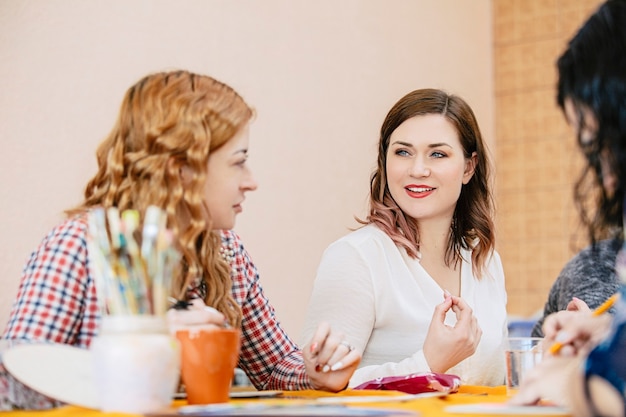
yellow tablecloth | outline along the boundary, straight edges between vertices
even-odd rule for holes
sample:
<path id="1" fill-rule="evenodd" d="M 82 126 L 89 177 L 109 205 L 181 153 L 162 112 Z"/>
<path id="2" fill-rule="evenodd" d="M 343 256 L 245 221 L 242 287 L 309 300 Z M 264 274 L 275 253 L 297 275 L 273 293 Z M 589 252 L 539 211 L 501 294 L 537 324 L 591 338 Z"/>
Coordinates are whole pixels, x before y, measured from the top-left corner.
<path id="1" fill-rule="evenodd" d="M 484 417 L 484 414 L 452 414 L 445 411 L 446 407 L 454 405 L 485 403 L 503 403 L 507 401 L 506 387 L 461 386 L 459 392 L 443 397 L 422 398 L 403 402 L 378 402 L 353 404 L 358 407 L 371 407 L 411 411 L 425 417 L 449 416 Z M 66 406 L 57 409 L 46 411 L 16 411 L 4 413 L 0 413 L 0 416 L 7 415 L 18 417 L 96 417 L 120 417 L 137 416 L 132 414 L 116 413 L 106 413 L 74 406 Z M 383 396 L 406 395 L 406 394 L 393 391 L 377 391 L 348 390 L 335 394 L 318 391 L 303 391 L 285 392 L 284 396 L 289 398 L 266 400 L 232 400 L 239 402 L 262 401 L 271 401 L 275 404 L 285 404 L 290 401 L 299 401 L 290 398 L 310 399 L 328 396 L 365 396 L 372 395 Z M 173 401 L 173 408 L 187 404 L 182 400 Z"/>

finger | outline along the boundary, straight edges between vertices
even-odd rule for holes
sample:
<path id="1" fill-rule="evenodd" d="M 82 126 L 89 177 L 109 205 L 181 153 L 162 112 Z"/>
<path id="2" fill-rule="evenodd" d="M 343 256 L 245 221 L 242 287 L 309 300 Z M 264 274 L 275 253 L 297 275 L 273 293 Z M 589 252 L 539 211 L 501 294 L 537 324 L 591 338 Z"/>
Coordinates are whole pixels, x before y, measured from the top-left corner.
<path id="1" fill-rule="evenodd" d="M 319 356 L 319 361 L 322 365 L 321 372 L 327 372 L 333 370 L 343 369 L 345 358 L 352 353 L 355 349 L 346 339 L 342 340 L 333 348 L 333 344 L 329 343 L 330 338 L 328 338 L 322 351 Z M 321 361 L 324 356 L 328 356 L 327 360 Z"/>
<path id="2" fill-rule="evenodd" d="M 468 310 L 472 310 L 468 303 L 462 298 L 460 297 L 452 296 L 451 298 L 453 305 L 457 307 L 460 311 Z"/>
<path id="3" fill-rule="evenodd" d="M 559 312 L 550 314 L 545 320 L 543 326 L 544 337 L 549 340 L 551 339 L 555 339 L 558 332 L 560 330 L 571 320 L 571 316 L 577 314 L 577 313 L 569 311 L 559 311 Z"/>
<path id="4" fill-rule="evenodd" d="M 441 303 L 436 306 L 434 310 L 433 317 L 433 321 L 439 322 L 442 323 L 445 321 L 446 314 L 448 310 L 452 307 L 452 298 L 448 297 Z"/>
<path id="5" fill-rule="evenodd" d="M 317 356 L 326 339 L 330 333 L 330 325 L 326 322 L 321 322 L 318 326 L 309 344 L 308 353 L 313 357 Z"/>
<path id="6" fill-rule="evenodd" d="M 601 320 L 583 313 L 576 313 L 579 320 L 573 320 L 565 324 L 559 331 L 556 336 L 556 341 L 562 343 L 572 343 L 573 341 L 577 341 L 585 343 L 601 328 Z"/>
<path id="7" fill-rule="evenodd" d="M 462 310 L 461 309 L 458 305 L 453 303 L 451 306 L 452 311 L 456 314 L 457 318 L 460 316 Z"/>
<path id="8" fill-rule="evenodd" d="M 568 304 L 566 309 L 569 311 L 590 311 L 590 309 L 588 305 L 582 300 L 576 297 L 573 297 L 571 301 Z"/>
<path id="9" fill-rule="evenodd" d="M 331 365 L 329 371 L 339 371 L 351 366 L 356 363 L 360 362 L 361 355 L 356 349 L 352 349 L 342 358 Z"/>
<path id="10" fill-rule="evenodd" d="M 457 310 L 455 306 L 452 294 L 447 290 L 444 290 L 444 302 L 449 301 L 450 301 L 450 308 L 454 311 L 456 312 Z"/>
<path id="11" fill-rule="evenodd" d="M 561 348 L 558 352 L 559 357 L 560 356 L 567 357 L 573 357 L 576 355 L 577 349 L 573 346 L 568 344 L 561 347 Z"/>
<path id="12" fill-rule="evenodd" d="M 333 332 L 330 326 L 326 321 L 319 324 L 308 348 L 311 361 L 315 363 L 315 367 L 316 371 L 321 371 L 325 367 L 340 343 L 343 339 L 343 334 Z"/>
<path id="13" fill-rule="evenodd" d="M 356 349 L 349 342 L 344 339 L 337 346 L 332 354 L 330 358 L 326 363 L 323 369 L 324 373 L 330 370 L 336 370 L 343 369 L 345 364 L 341 361 L 347 356 Z"/>
<path id="14" fill-rule="evenodd" d="M 348 350 L 341 343 L 344 336 L 335 334 L 331 331 L 319 348 L 319 351 L 316 358 L 317 363 L 323 372 L 328 372 L 329 368 L 344 355 Z"/>
<path id="15" fill-rule="evenodd" d="M 459 297 L 454 297 L 453 295 L 452 300 L 453 303 L 452 308 L 455 313 L 457 317 L 457 322 L 471 319 L 473 317 L 473 310 L 466 301 Z"/>

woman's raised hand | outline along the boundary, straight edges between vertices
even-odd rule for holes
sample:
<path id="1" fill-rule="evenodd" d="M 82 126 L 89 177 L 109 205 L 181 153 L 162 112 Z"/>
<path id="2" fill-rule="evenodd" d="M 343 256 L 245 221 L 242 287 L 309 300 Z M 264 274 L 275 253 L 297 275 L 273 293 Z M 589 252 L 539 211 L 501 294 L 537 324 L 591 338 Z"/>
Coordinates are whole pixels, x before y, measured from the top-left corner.
<path id="1" fill-rule="evenodd" d="M 481 338 L 482 332 L 473 313 L 473 311 L 463 299 L 446 293 L 444 301 L 436 307 L 424 343 L 424 355 L 432 372 L 443 373 L 474 353 Z M 453 327 L 445 324 L 446 313 L 451 309 L 456 313 L 457 322 Z"/>
<path id="2" fill-rule="evenodd" d="M 572 356 L 577 355 L 580 351 L 585 352 L 590 350 L 597 345 L 599 341 L 605 337 L 610 326 L 611 316 L 607 314 L 596 317 L 589 310 L 585 311 L 570 311 L 564 310 L 549 315 L 545 320 L 543 325 L 544 337 L 544 349 L 549 349 L 553 344 L 558 343 L 562 346 L 558 353 L 562 356 Z"/>
<path id="3" fill-rule="evenodd" d="M 343 334 L 333 331 L 328 323 L 322 322 L 318 327 L 310 342 L 304 348 L 302 352 L 307 373 L 315 389 L 336 392 L 346 388 L 350 379 L 361 360 L 361 353 L 344 339 Z"/>

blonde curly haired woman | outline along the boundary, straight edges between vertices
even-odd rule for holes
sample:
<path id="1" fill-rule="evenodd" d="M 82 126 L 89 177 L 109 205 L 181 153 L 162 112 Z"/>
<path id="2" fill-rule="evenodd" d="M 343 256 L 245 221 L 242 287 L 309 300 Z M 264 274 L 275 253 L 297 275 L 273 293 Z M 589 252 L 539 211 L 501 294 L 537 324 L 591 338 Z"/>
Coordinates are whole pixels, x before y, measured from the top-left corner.
<path id="1" fill-rule="evenodd" d="M 117 207 L 120 211 L 133 208 L 143 214 L 151 204 L 161 208 L 167 213 L 167 227 L 172 230 L 181 254 L 181 267 L 173 282 L 172 297 L 181 300 L 194 300 L 192 310 L 178 314 L 177 320 L 221 323 L 225 320 L 242 330 L 242 343 L 239 365 L 258 389 L 318 389 L 336 391 L 345 388 L 360 359 L 360 354 L 342 341 L 342 335 L 333 332 L 326 323 L 322 324 L 305 349 L 301 351 L 282 329 L 260 285 L 257 271 L 238 236 L 232 230 L 246 193 L 256 189 L 257 184 L 246 164 L 248 153 L 249 127 L 255 112 L 231 87 L 210 77 L 185 71 L 175 71 L 151 74 L 141 79 L 126 92 L 115 127 L 97 150 L 98 171 L 86 186 L 84 200 L 79 206 L 67 211 L 67 218 L 47 235 L 28 260 L 3 338 L 41 340 L 87 348 L 98 331 L 100 316 L 94 279 L 88 265 L 87 214 L 94 207 Z"/>

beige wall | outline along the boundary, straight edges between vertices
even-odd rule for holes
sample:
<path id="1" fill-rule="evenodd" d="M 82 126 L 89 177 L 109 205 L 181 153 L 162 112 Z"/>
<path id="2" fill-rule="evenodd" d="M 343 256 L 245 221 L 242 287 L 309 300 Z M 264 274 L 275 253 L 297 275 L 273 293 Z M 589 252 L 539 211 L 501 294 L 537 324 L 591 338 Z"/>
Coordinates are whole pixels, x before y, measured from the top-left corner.
<path id="1" fill-rule="evenodd" d="M 261 272 L 262 282 L 286 329 L 297 338 L 322 249 L 354 226 L 353 215 L 363 215 L 379 126 L 390 106 L 405 93 L 419 87 L 441 87 L 464 96 L 475 109 L 487 140 L 493 141 L 493 82 L 491 1 L 487 0 L 312 0 L 0 0 L 0 179 L 1 183 L 0 208 L 0 330 L 6 321 L 25 259 L 46 233 L 61 217 L 62 210 L 79 202 L 83 186 L 95 170 L 94 149 L 111 127 L 124 91 L 142 75 L 162 69 L 184 68 L 212 75 L 234 86 L 259 112 L 251 135 L 251 164 L 261 185 L 258 191 L 249 195 L 237 227 Z"/>
<path id="2" fill-rule="evenodd" d="M 542 310 L 550 288 L 565 263 L 587 241 L 585 231 L 579 227 L 572 199 L 573 184 L 580 172 L 581 157 L 573 135 L 556 104 L 556 60 L 581 24 L 599 4 L 601 0 L 493 0 L 497 165 L 498 241 L 506 276 L 509 314 L 521 316 L 531 316 Z"/>

